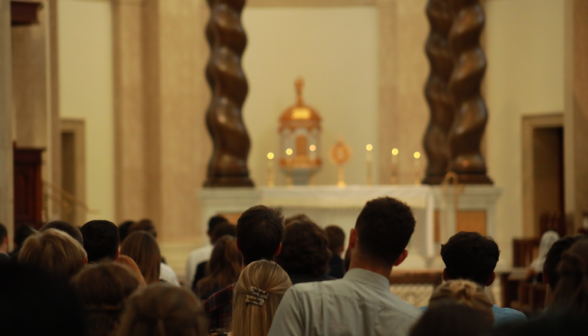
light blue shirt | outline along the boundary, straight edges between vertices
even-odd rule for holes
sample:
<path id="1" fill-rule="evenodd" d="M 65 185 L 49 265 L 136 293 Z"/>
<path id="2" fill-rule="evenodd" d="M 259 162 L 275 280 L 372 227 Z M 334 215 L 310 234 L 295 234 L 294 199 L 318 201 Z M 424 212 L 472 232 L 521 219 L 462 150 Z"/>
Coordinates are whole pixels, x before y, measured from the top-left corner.
<path id="1" fill-rule="evenodd" d="M 526 321 L 527 319 L 525 314 L 517 310 L 509 308 L 501 308 L 497 305 L 493 305 L 492 310 L 494 317 L 494 325 L 497 326 L 502 324 L 515 322 Z M 418 308 L 425 313 L 428 307 L 428 306 Z"/>

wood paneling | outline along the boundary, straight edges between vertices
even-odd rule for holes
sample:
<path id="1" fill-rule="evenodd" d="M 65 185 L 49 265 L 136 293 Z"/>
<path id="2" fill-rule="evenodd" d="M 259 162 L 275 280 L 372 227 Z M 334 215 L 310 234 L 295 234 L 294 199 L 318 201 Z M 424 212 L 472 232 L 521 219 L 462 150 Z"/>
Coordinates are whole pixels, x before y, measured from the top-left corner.
<path id="1" fill-rule="evenodd" d="M 22 149 L 14 148 L 14 213 L 15 227 L 26 224 L 36 228 L 40 228 L 42 224 L 42 186 L 41 171 L 42 161 L 41 156 L 44 149 Z"/>

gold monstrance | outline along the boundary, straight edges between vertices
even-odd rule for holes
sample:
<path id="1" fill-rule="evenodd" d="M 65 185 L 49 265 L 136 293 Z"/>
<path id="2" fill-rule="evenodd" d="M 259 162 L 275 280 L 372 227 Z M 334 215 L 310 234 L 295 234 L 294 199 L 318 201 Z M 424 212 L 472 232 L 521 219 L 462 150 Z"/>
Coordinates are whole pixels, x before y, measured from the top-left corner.
<path id="1" fill-rule="evenodd" d="M 329 156 L 331 160 L 334 164 L 338 166 L 338 187 L 345 187 L 343 166 L 350 161 L 352 155 L 352 151 L 350 147 L 344 142 L 341 136 L 339 139 L 329 152 Z"/>
<path id="2" fill-rule="evenodd" d="M 298 78 L 295 83 L 297 98 L 296 104 L 290 107 L 283 112 L 280 118 L 280 124 L 279 131 L 281 139 L 281 145 L 279 165 L 287 174 L 287 184 L 304 185 L 308 185 L 310 180 L 320 168 L 322 164 L 320 147 L 321 123 L 321 118 L 318 112 L 313 108 L 305 104 L 302 94 L 304 79 Z"/>

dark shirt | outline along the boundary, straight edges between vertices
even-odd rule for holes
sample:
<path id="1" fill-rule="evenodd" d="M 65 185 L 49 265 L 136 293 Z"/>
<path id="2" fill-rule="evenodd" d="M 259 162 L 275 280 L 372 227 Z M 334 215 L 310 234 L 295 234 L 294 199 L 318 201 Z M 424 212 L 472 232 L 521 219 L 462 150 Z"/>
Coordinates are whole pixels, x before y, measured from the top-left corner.
<path id="1" fill-rule="evenodd" d="M 236 284 L 231 284 L 224 289 L 215 293 L 207 300 L 203 302 L 203 307 L 209 318 L 209 329 L 223 329 L 231 327 L 232 313 L 233 289 Z"/>
<path id="2" fill-rule="evenodd" d="M 327 275 L 322 275 L 318 276 L 306 274 L 289 274 L 290 279 L 293 285 L 301 283 L 316 282 L 334 280 L 336 279 L 332 277 Z"/>
<path id="3" fill-rule="evenodd" d="M 192 287 L 191 287 L 193 291 L 196 291 L 198 281 L 206 277 L 206 268 L 208 261 L 203 261 L 197 265 L 196 270 L 194 275 L 194 279 L 192 283 Z"/>
<path id="4" fill-rule="evenodd" d="M 340 279 L 343 278 L 344 274 L 344 262 L 342 258 L 337 254 L 333 253 L 332 257 L 329 262 L 329 266 L 330 270 L 328 274 L 330 276 L 336 279 Z"/>

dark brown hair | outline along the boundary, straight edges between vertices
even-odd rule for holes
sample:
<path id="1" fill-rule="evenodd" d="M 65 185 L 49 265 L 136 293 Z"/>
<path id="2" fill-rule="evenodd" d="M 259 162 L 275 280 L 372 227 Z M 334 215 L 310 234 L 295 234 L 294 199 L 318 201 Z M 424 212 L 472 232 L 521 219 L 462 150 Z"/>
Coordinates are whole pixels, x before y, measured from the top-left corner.
<path id="1" fill-rule="evenodd" d="M 308 274 L 318 276 L 326 274 L 329 270 L 328 263 L 332 255 L 328 247 L 328 240 L 325 231 L 316 224 L 308 221 L 303 222 L 293 222 L 286 226 L 280 254 L 276 258 L 276 262 L 289 274 Z"/>
<path id="2" fill-rule="evenodd" d="M 104 262 L 86 267 L 79 274 L 75 276 L 72 282 L 72 286 L 78 297 L 86 309 L 87 315 L 86 336 L 106 336 L 111 334 L 117 326 L 124 304 L 129 296 L 139 287 L 139 281 L 131 272 L 127 267 L 113 262 Z"/>
<path id="3" fill-rule="evenodd" d="M 149 219 L 143 219 L 138 222 L 134 223 L 133 224 L 129 226 L 128 233 L 129 235 L 135 232 L 140 231 L 146 232 L 153 236 L 155 238 L 157 238 L 157 231 L 155 226 L 153 222 Z"/>
<path id="4" fill-rule="evenodd" d="M 120 242 L 118 228 L 114 223 L 106 220 L 93 220 L 86 223 L 80 230 L 83 237 L 83 246 L 87 253 L 89 262 L 97 262 L 106 259 L 114 260 L 118 252 Z"/>
<path id="5" fill-rule="evenodd" d="M 500 252 L 497 244 L 490 238 L 483 236 L 476 232 L 459 232 L 450 238 L 446 244 L 442 245 L 441 250 L 441 256 L 446 266 L 447 275 L 452 279 L 465 279 L 473 281 L 485 287 L 493 273 L 499 258 Z"/>
<path id="6" fill-rule="evenodd" d="M 441 336 L 477 336 L 482 335 L 492 329 L 492 321 L 487 318 L 486 314 L 474 309 L 461 304 L 448 302 L 443 304 L 439 304 L 435 306 L 429 307 L 425 313 L 414 326 L 410 332 L 410 336 L 428 336 L 432 335 Z"/>
<path id="7" fill-rule="evenodd" d="M 201 297 L 215 288 L 222 289 L 235 282 L 238 278 L 241 271 L 242 258 L 236 247 L 235 238 L 230 236 L 223 236 L 216 241 L 210 259 L 207 264 L 207 268 L 206 272 L 207 276 L 199 281 L 196 289 L 197 295 Z"/>
<path id="8" fill-rule="evenodd" d="M 231 224 L 228 222 L 224 222 L 226 223 L 221 223 L 216 226 L 210 235 L 211 243 L 215 244 L 217 240 L 224 236 L 229 236 L 236 237 L 237 235 L 237 230 L 236 225 Z"/>
<path id="9" fill-rule="evenodd" d="M 258 205 L 251 208 L 244 212 L 239 219 L 237 225 L 237 241 L 246 265 L 254 261 L 263 259 L 272 260 L 282 240 L 282 236 L 284 228 L 282 215 L 279 211 L 262 205 Z"/>
<path id="10" fill-rule="evenodd" d="M 552 304 L 548 308 L 550 312 L 554 312 L 571 316 L 586 316 L 588 313 L 588 240 L 581 239 L 565 252 L 558 267 L 558 272 L 560 277 L 554 295 Z"/>
<path id="11" fill-rule="evenodd" d="M 544 266 L 544 278 L 553 291 L 557 288 L 557 286 L 559 279 L 559 275 L 557 271 L 557 268 L 561 260 L 564 253 L 575 243 L 581 239 L 587 239 L 587 237 L 582 235 L 578 235 L 576 236 L 570 236 L 562 238 L 557 241 L 552 245 L 547 254 L 545 259 Z"/>
<path id="12" fill-rule="evenodd" d="M 66 233 L 79 242 L 83 247 L 83 239 L 81 231 L 76 227 L 64 221 L 58 220 L 56 221 L 52 221 L 44 225 L 40 230 L 40 232 L 44 232 L 49 229 L 53 228 Z"/>
<path id="13" fill-rule="evenodd" d="M 153 236 L 146 232 L 140 231 L 131 234 L 126 238 L 121 247 L 121 254 L 127 255 L 135 261 L 139 268 L 145 280 L 148 285 L 159 281 L 161 257 L 159 246 Z"/>
<path id="14" fill-rule="evenodd" d="M 341 248 L 345 246 L 345 234 L 343 230 L 338 226 L 334 225 L 330 225 L 325 228 L 326 233 L 329 241 L 329 249 L 333 253 L 338 253 Z"/>
<path id="15" fill-rule="evenodd" d="M 415 220 L 411 210 L 406 204 L 393 198 L 387 197 L 382 197 L 367 202 L 357 219 L 355 229 L 357 233 L 358 245 L 360 253 L 372 259 L 390 266 L 394 264 L 406 247 L 414 231 L 415 225 Z"/>

